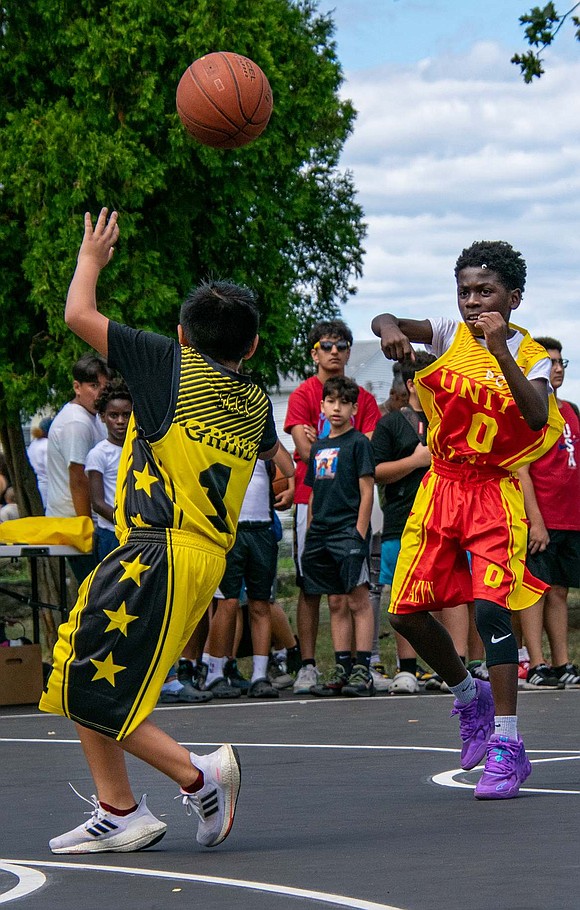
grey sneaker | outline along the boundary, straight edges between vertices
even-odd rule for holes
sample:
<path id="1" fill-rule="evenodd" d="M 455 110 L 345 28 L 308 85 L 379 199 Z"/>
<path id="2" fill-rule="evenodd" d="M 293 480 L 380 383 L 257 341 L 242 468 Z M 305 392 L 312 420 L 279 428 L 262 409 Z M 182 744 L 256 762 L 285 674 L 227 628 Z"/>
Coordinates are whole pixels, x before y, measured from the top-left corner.
<path id="1" fill-rule="evenodd" d="M 294 681 L 292 676 L 288 671 L 285 661 L 271 654 L 268 664 L 268 679 L 275 688 L 281 690 L 291 687 Z"/>
<path id="2" fill-rule="evenodd" d="M 49 841 L 49 847 L 54 854 L 79 854 L 101 852 L 133 852 L 152 846 L 161 840 L 166 832 L 167 825 L 154 817 L 147 807 L 145 794 L 141 799 L 136 810 L 127 816 L 118 816 L 104 810 L 94 794 L 89 800 L 75 792 L 78 796 L 93 807 L 91 817 L 84 823 L 60 836 L 54 838 Z"/>
<path id="3" fill-rule="evenodd" d="M 202 846 L 211 847 L 218 845 L 227 837 L 232 828 L 241 781 L 241 768 L 237 750 L 228 743 L 209 755 L 198 755 L 190 752 L 192 764 L 204 773 L 204 787 L 193 795 L 180 789 L 180 795 L 175 799 L 181 799 L 188 816 L 195 812 L 199 819 L 196 841 Z"/>
<path id="4" fill-rule="evenodd" d="M 306 665 L 301 667 L 293 684 L 293 690 L 294 694 L 310 694 L 311 687 L 317 685 L 321 674 L 313 664 Z"/>

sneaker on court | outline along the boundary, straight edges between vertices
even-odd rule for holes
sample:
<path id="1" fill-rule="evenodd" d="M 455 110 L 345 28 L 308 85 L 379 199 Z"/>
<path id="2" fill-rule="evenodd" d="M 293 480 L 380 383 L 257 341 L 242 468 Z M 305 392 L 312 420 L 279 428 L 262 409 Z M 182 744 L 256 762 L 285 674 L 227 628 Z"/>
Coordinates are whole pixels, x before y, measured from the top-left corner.
<path id="1" fill-rule="evenodd" d="M 241 692 L 247 692 L 250 687 L 250 681 L 243 676 L 238 667 L 236 659 L 230 658 L 224 663 L 223 672 L 224 677 L 232 687 L 240 689 Z"/>
<path id="2" fill-rule="evenodd" d="M 400 695 L 417 694 L 420 690 L 419 680 L 417 678 L 415 674 L 405 671 L 398 671 L 395 675 L 388 689 L 389 694 Z"/>
<path id="3" fill-rule="evenodd" d="M 373 682 L 373 685 L 376 692 L 388 691 L 393 680 L 385 674 L 385 670 L 384 666 L 380 664 L 372 665 L 370 669 Z"/>
<path id="4" fill-rule="evenodd" d="M 87 821 L 68 832 L 49 841 L 50 850 L 56 854 L 80 854 L 98 852 L 133 852 L 152 846 L 162 839 L 166 832 L 167 825 L 154 817 L 147 807 L 145 794 L 143 795 L 135 811 L 125 816 L 118 816 L 104 810 L 94 795 L 89 799 L 81 798 L 94 807 L 91 816 Z"/>
<path id="5" fill-rule="evenodd" d="M 435 676 L 434 672 L 426 669 L 419 665 L 417 665 L 416 674 L 415 673 L 417 680 L 421 683 L 425 683 L 431 679 Z"/>
<path id="6" fill-rule="evenodd" d="M 183 683 L 187 682 L 193 685 L 195 682 L 197 677 L 196 673 L 197 669 L 189 659 L 183 658 L 179 658 L 177 666 L 177 680 Z"/>
<path id="7" fill-rule="evenodd" d="M 191 794 L 181 790 L 177 799 L 181 799 L 187 814 L 196 813 L 199 819 L 196 841 L 202 846 L 211 847 L 220 844 L 229 834 L 233 824 L 241 780 L 241 768 L 237 750 L 230 745 L 224 745 L 210 755 L 198 755 L 191 752 L 191 761 L 204 775 L 204 785 L 201 790 Z"/>
<path id="8" fill-rule="evenodd" d="M 249 698 L 254 698 L 275 699 L 279 698 L 279 692 L 270 682 L 267 678 L 263 677 L 252 682 L 248 690 L 247 694 Z"/>
<path id="9" fill-rule="evenodd" d="M 341 695 L 348 679 L 345 669 L 341 664 L 336 664 L 334 668 L 326 680 L 311 687 L 310 693 L 317 697 L 327 698 Z"/>
<path id="10" fill-rule="evenodd" d="M 449 687 L 439 674 L 434 674 L 431 678 L 426 681 L 424 687 L 426 691 L 438 691 L 446 693 L 449 693 L 450 691 Z"/>
<path id="11" fill-rule="evenodd" d="M 580 687 L 580 672 L 578 666 L 568 662 L 565 666 L 558 668 L 554 668 L 554 672 L 558 679 L 559 687 Z"/>
<path id="12" fill-rule="evenodd" d="M 469 704 L 463 704 L 456 699 L 450 716 L 459 715 L 460 733 L 463 745 L 461 751 L 461 767 L 465 770 L 469 770 L 479 764 L 486 752 L 488 742 L 494 731 L 494 720 L 495 708 L 490 684 L 484 681 L 475 680 L 477 696 Z"/>
<path id="13" fill-rule="evenodd" d="M 489 672 L 485 661 L 474 661 L 468 663 L 467 668 L 473 677 L 473 678 L 485 681 L 489 681 Z"/>
<path id="14" fill-rule="evenodd" d="M 223 677 L 219 677 L 214 680 L 210 684 L 206 684 L 205 690 L 210 692 L 214 698 L 220 699 L 231 698 L 238 698 L 241 694 L 241 689 L 231 685 L 229 681 Z"/>
<path id="15" fill-rule="evenodd" d="M 553 670 L 545 664 L 540 664 L 535 667 L 530 667 L 524 688 L 528 689 L 543 688 L 557 688 L 559 680 Z"/>
<path id="16" fill-rule="evenodd" d="M 369 697 L 374 695 L 374 686 L 372 674 L 364 665 L 354 665 L 351 673 L 345 686 L 344 686 L 341 694 L 350 697 Z"/>
<path id="17" fill-rule="evenodd" d="M 269 681 L 275 688 L 280 690 L 288 688 L 292 686 L 294 681 L 287 669 L 286 661 L 272 654 L 269 659 L 267 672 Z"/>
<path id="18" fill-rule="evenodd" d="M 475 798 L 480 799 L 509 799 L 517 796 L 521 785 L 531 773 L 532 767 L 527 757 L 522 739 L 518 737 L 517 741 L 511 740 L 506 737 L 493 734 L 490 738 L 487 749 L 487 756 L 483 773 L 475 789 Z"/>
<path id="19" fill-rule="evenodd" d="M 293 684 L 293 690 L 294 694 L 310 694 L 311 688 L 317 684 L 321 675 L 314 664 L 308 664 L 301 667 Z"/>
<path id="20" fill-rule="evenodd" d="M 185 704 L 204 703 L 212 700 L 213 696 L 212 692 L 195 688 L 192 684 L 185 681 L 181 683 L 181 688 L 177 691 L 161 691 L 158 704 Z"/>

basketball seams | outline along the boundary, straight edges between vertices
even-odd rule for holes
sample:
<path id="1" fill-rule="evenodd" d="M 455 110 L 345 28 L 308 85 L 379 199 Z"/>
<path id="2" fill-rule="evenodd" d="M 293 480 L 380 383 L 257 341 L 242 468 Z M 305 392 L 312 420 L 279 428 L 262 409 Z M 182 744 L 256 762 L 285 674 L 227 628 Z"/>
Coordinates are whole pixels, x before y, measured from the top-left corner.
<path id="1" fill-rule="evenodd" d="M 219 51 L 194 61 L 186 70 L 178 86 L 176 102 L 179 116 L 188 131 L 203 144 L 218 148 L 236 148 L 247 144 L 260 135 L 270 118 L 272 110 L 271 90 L 265 74 L 251 59 L 238 54 Z M 216 84 L 218 79 L 223 83 L 220 87 Z"/>

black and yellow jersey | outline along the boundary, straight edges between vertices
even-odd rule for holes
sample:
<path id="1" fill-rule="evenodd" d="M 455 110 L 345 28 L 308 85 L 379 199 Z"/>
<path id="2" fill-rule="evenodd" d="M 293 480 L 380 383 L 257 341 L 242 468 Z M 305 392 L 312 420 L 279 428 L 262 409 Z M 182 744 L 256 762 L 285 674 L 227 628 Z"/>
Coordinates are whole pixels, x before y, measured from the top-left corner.
<path id="1" fill-rule="evenodd" d="M 259 452 L 268 450 L 277 442 L 270 399 L 249 377 L 229 370 L 189 347 L 182 347 L 174 340 L 152 333 L 139 331 L 111 322 L 109 326 L 109 364 L 122 374 L 133 396 L 134 408 L 120 462 L 116 494 L 115 523 L 118 534 L 133 528 L 171 528 L 201 534 L 227 550 L 233 545 L 240 508 Z"/>

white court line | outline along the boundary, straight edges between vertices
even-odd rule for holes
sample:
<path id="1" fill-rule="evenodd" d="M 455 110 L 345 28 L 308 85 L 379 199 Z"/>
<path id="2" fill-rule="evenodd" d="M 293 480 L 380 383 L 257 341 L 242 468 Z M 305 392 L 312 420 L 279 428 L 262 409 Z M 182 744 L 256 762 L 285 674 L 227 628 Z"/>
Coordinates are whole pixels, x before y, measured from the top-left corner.
<path id="1" fill-rule="evenodd" d="M 431 777 L 431 780 L 437 785 L 449 788 L 466 789 L 474 790 L 476 785 L 456 780 L 456 776 L 469 773 L 460 768 L 446 771 Z M 556 795 L 580 795 L 580 790 L 571 790 L 521 787 L 520 793 L 530 793 Z M 542 759 L 535 759 L 530 763 L 533 765 L 552 762 L 571 761 L 580 759 L 580 754 L 570 754 L 563 756 L 546 758 Z M 483 770 L 483 766 L 479 766 L 471 771 Z M 532 751 L 542 751 L 540 750 L 526 750 L 528 754 Z"/>
<path id="2" fill-rule="evenodd" d="M 87 863 L 39 862 L 28 860 L 0 860 L 0 870 L 9 867 L 8 871 L 13 871 L 16 866 L 71 870 L 76 869 L 83 871 L 113 873 L 177 881 L 182 881 L 252 890 L 315 901 L 356 910 L 403 910 L 392 906 L 336 894 L 268 883 L 186 873 L 177 873 L 151 869 L 140 869 L 128 867 L 95 865 Z M 12 891 L 0 898 L 0 902 L 14 899 Z"/>
<path id="3" fill-rule="evenodd" d="M 0 869 L 14 875 L 18 881 L 14 888 L 0 895 L 0 904 L 9 902 L 29 895 L 44 885 L 46 881 L 46 877 L 43 873 L 31 868 L 24 867 L 24 869 L 7 861 L 0 860 Z M 17 859 L 14 863 L 19 864 Z"/>
<path id="4" fill-rule="evenodd" d="M 382 751 L 457 754 L 461 751 L 458 748 L 427 746 L 369 744 L 341 744 L 295 743 L 250 742 L 232 741 L 232 745 L 240 748 L 281 749 L 296 749 L 342 751 Z M 49 736 L 45 738 L 24 737 L 0 737 L 0 743 L 62 744 L 69 745 L 80 745 L 80 739 L 62 739 Z M 564 756 L 560 760 L 566 760 L 573 757 L 580 758 L 580 750 L 562 750 L 530 749 L 526 747 L 526 753 L 531 754 L 553 755 Z M 212 741 L 204 742 L 196 741 L 180 741 L 180 745 L 187 747 L 199 747 L 208 748 L 221 745 L 222 741 Z M 551 761 L 552 759 L 537 759 L 534 763 L 542 761 Z"/>

